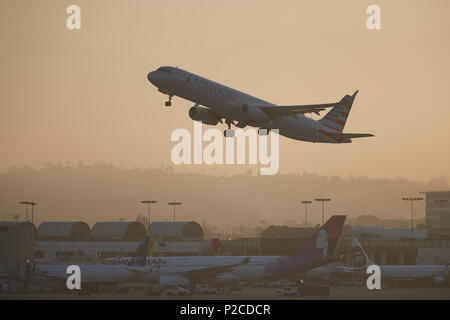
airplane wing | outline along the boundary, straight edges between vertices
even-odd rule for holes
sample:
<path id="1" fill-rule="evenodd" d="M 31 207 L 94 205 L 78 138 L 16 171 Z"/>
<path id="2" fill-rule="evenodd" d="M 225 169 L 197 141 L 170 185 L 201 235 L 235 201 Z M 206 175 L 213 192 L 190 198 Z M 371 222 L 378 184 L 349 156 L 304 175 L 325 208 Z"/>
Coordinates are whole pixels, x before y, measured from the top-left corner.
<path id="1" fill-rule="evenodd" d="M 235 264 L 223 265 L 219 266 L 211 267 L 183 272 L 183 275 L 192 279 L 193 278 L 211 278 L 223 273 L 230 271 L 233 267 L 236 267 L 242 265 L 248 264 L 250 257 L 246 257 L 240 262 Z"/>
<path id="2" fill-rule="evenodd" d="M 345 139 L 349 138 L 349 139 L 367 137 L 371 137 L 375 135 L 368 133 L 336 133 L 332 132 L 334 133 L 330 133 L 337 138 Z"/>
<path id="3" fill-rule="evenodd" d="M 297 114 L 314 113 L 319 114 L 319 112 L 324 110 L 327 108 L 335 107 L 339 103 L 328 103 L 326 104 L 302 105 L 280 106 L 254 106 L 259 108 L 270 116 L 273 117 L 277 117 L 292 114 Z"/>

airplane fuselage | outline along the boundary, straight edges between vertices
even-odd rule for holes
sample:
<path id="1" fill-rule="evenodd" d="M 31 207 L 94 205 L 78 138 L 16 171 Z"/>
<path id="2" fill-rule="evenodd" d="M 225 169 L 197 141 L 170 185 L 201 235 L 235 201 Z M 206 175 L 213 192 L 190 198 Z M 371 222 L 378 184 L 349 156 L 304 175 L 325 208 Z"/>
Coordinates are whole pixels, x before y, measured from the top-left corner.
<path id="1" fill-rule="evenodd" d="M 444 265 L 380 265 L 381 277 L 387 279 L 416 279 L 431 278 L 439 275 L 446 271 L 447 267 Z"/>
<path id="2" fill-rule="evenodd" d="M 275 265 L 279 263 L 278 259 L 283 259 L 283 256 L 251 256 L 246 264 L 238 265 L 247 257 L 243 256 L 201 256 L 199 257 L 152 257 L 146 258 L 144 265 L 138 266 L 123 264 L 91 264 L 79 265 L 81 272 L 81 279 L 82 283 L 119 283 L 123 282 L 158 283 L 162 277 L 173 277 L 178 276 L 183 277 L 184 273 L 211 268 L 232 265 L 237 265 L 228 270 L 219 274 L 213 278 L 215 283 L 221 283 L 244 280 L 249 281 L 273 278 L 277 278 L 277 274 L 267 268 L 270 264 Z M 63 280 L 69 276 L 66 271 L 68 265 L 64 264 L 43 264 L 36 266 L 33 275 L 35 281 L 52 280 Z M 282 268 L 277 270 L 280 276 L 290 271 L 288 268 L 284 269 Z M 212 278 L 205 274 L 205 278 Z M 203 279 L 200 276 L 198 280 Z"/>

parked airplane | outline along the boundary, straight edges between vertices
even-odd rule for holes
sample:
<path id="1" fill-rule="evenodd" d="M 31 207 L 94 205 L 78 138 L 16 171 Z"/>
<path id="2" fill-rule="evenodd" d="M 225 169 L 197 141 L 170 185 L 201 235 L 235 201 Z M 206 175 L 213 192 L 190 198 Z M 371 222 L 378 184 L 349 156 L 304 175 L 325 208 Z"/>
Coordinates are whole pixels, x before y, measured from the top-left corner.
<path id="1" fill-rule="evenodd" d="M 78 265 L 81 271 L 81 280 L 82 284 L 87 284 L 92 285 L 120 283 L 134 281 L 132 280 L 146 272 L 142 268 L 146 263 L 146 258 L 153 253 L 153 248 L 154 240 L 146 236 L 139 244 L 134 257 L 128 258 L 121 260 L 121 264 L 117 264 L 114 260 L 108 261 L 114 263 L 103 264 L 82 264 Z M 26 281 L 31 282 L 56 282 L 64 284 L 69 275 L 66 271 L 69 264 L 65 263 L 41 263 L 31 262 L 26 265 Z"/>
<path id="2" fill-rule="evenodd" d="M 136 256 L 129 264 L 113 265 L 104 264 L 90 265 L 79 265 L 81 270 L 81 283 L 90 285 L 103 284 L 112 284 L 136 282 L 143 283 L 158 283 L 161 287 L 191 285 L 202 282 L 221 283 L 268 279 L 277 279 L 289 277 L 294 277 L 311 269 L 334 261 L 333 254 L 345 220 L 346 216 L 337 215 L 331 217 L 314 235 L 309 243 L 294 256 L 207 256 L 185 257 L 146 257 L 149 245 L 152 243 L 148 238 L 144 238 L 138 248 Z M 33 266 L 31 279 L 42 281 L 48 280 L 65 281 L 68 276 L 66 272 L 67 265 L 59 264 Z"/>
<path id="3" fill-rule="evenodd" d="M 322 143 L 351 143 L 353 138 L 369 137 L 374 135 L 363 133 L 342 133 L 358 90 L 352 96 L 346 95 L 339 102 L 333 103 L 306 105 L 279 106 L 199 76 L 181 69 L 167 66 L 148 73 L 147 78 L 161 93 L 169 95 L 169 100 L 164 104 L 169 107 L 173 96 L 178 96 L 196 103 L 189 111 L 190 118 L 208 125 L 216 125 L 224 120 L 228 127 L 224 132 L 225 137 L 233 137 L 234 135 L 231 124 L 241 128 L 248 126 L 257 127 L 260 135 L 265 135 L 272 129 L 279 129 L 279 134 L 297 140 Z M 332 108 L 321 120 L 314 120 L 305 116 L 308 112 L 318 114 L 327 108 Z"/>
<path id="4" fill-rule="evenodd" d="M 407 281 L 420 282 L 428 282 L 438 286 L 450 284 L 449 269 L 448 263 L 445 265 L 379 265 L 381 273 L 381 279 L 387 281 L 392 281 L 403 282 Z M 352 238 L 352 247 L 357 248 L 357 253 L 356 257 L 360 256 L 359 265 L 363 266 L 364 273 L 368 266 L 375 265 L 369 258 L 356 238 Z"/>

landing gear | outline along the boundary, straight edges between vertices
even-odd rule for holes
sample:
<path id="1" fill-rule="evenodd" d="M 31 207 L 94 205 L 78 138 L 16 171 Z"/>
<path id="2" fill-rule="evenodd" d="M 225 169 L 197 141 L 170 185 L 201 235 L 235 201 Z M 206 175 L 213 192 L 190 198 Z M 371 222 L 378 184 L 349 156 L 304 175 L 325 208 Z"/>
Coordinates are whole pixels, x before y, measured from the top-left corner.
<path id="1" fill-rule="evenodd" d="M 171 102 L 173 95 L 169 95 L 169 100 L 165 102 L 165 106 L 168 107 L 169 107 L 173 104 Z"/>
<path id="2" fill-rule="evenodd" d="M 263 128 L 259 128 L 258 131 L 258 135 L 261 136 L 265 136 L 269 134 L 270 130 L 271 129 Z"/>
<path id="3" fill-rule="evenodd" d="M 224 130 L 224 136 L 227 137 L 234 137 L 235 133 L 236 132 L 232 129 L 228 129 Z"/>
<path id="4" fill-rule="evenodd" d="M 235 133 L 235 132 L 232 128 L 231 130 L 231 125 L 234 124 L 232 120 L 227 120 L 224 122 L 228 125 L 228 129 L 224 130 L 224 136 L 227 137 L 234 137 Z"/>

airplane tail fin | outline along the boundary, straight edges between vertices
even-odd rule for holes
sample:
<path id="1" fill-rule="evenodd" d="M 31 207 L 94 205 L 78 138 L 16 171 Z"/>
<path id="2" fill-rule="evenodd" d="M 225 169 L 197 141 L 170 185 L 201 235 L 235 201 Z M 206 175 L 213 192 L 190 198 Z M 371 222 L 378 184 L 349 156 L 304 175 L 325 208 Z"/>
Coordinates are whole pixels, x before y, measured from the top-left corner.
<path id="1" fill-rule="evenodd" d="M 153 255 L 154 243 L 154 239 L 147 236 L 143 238 L 139 244 L 134 257 L 132 258 L 131 263 L 133 265 L 144 265 L 147 257 L 151 257 Z"/>
<path id="2" fill-rule="evenodd" d="M 305 248 L 300 251 L 300 255 L 305 250 L 313 250 L 316 254 L 318 258 L 328 258 L 333 255 L 343 227 L 346 217 L 345 215 L 334 215 L 314 234 L 309 244 Z"/>
<path id="3" fill-rule="evenodd" d="M 341 99 L 339 103 L 328 112 L 323 118 L 319 120 L 320 123 L 329 128 L 337 132 L 342 133 L 349 115 L 352 105 L 357 94 L 358 90 L 351 96 L 346 95 Z"/>
<path id="4" fill-rule="evenodd" d="M 228 254 L 227 253 L 225 247 L 224 247 L 222 242 L 217 238 L 212 238 L 211 241 L 215 255 L 219 256 Z"/>
<path id="5" fill-rule="evenodd" d="M 282 256 L 268 263 L 267 264 L 264 271 L 267 275 L 293 274 L 306 271 L 310 269 L 336 261 L 336 258 L 332 257 L 336 248 L 346 217 L 345 215 L 334 215 L 318 230 L 314 234 L 309 243 L 299 251 L 298 255 L 288 256 Z"/>
<path id="6" fill-rule="evenodd" d="M 369 258 L 359 242 L 356 237 L 352 237 L 351 240 L 352 251 L 353 261 L 357 267 L 367 267 L 374 264 Z"/>

